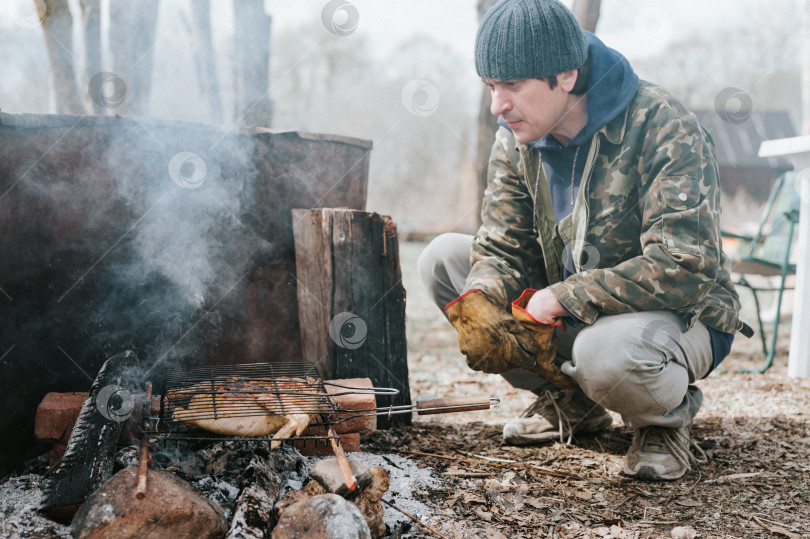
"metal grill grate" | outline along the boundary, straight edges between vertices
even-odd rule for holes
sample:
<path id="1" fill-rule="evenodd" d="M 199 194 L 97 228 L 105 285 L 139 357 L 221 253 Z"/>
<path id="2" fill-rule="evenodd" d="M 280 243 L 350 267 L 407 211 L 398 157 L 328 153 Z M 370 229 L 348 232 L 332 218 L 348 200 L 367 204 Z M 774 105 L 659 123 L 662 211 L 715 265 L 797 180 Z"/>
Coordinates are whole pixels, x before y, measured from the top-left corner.
<path id="1" fill-rule="evenodd" d="M 262 363 L 224 366 L 201 367 L 180 371 L 169 371 L 166 376 L 166 385 L 161 403 L 161 420 L 170 423 L 178 423 L 235 418 L 278 416 L 280 420 L 292 414 L 333 417 L 336 411 L 334 401 L 329 397 L 314 365 L 310 363 Z"/>
<path id="2" fill-rule="evenodd" d="M 398 389 L 373 387 L 353 387 L 334 382 L 323 382 L 313 363 L 257 363 L 237 365 L 210 366 L 167 372 L 164 376 L 159 418 L 151 423 L 150 432 L 159 435 L 179 434 L 183 437 L 199 437 L 194 431 L 198 429 L 219 435 L 227 435 L 234 439 L 265 438 L 274 433 L 273 445 L 285 439 L 314 439 L 318 440 L 337 439 L 332 426 L 358 417 L 416 412 L 421 415 L 439 413 L 484 410 L 499 403 L 499 399 L 470 397 L 437 398 L 420 401 L 412 405 L 405 405 L 345 410 L 341 408 L 335 398 L 345 395 L 371 394 L 376 395 L 397 395 Z M 308 436 L 300 436 L 306 427 L 310 427 Z M 330 393 L 325 390 L 326 384 L 331 387 Z"/>

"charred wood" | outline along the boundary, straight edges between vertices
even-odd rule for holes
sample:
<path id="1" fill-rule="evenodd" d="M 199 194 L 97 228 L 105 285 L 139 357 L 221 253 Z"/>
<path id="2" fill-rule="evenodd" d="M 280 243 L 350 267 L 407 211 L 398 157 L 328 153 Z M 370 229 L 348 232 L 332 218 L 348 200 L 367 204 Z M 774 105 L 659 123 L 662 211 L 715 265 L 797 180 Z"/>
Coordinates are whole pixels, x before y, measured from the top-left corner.
<path id="1" fill-rule="evenodd" d="M 323 376 L 329 378 L 369 377 L 375 387 L 391 387 L 400 391 L 396 396 L 377 396 L 377 407 L 410 404 L 405 329 L 405 291 L 402 287 L 396 226 L 388 216 L 345 209 L 324 208 L 308 210 L 293 210 L 293 229 L 295 244 L 298 308 L 303 352 L 306 360 L 315 362 Z M 410 424 L 410 414 L 378 416 L 377 427 L 387 428 L 394 424 Z"/>
<path id="2" fill-rule="evenodd" d="M 127 410 L 126 395 L 132 395 L 124 391 L 127 387 L 132 388 L 138 373 L 138 360 L 134 352 L 128 351 L 109 358 L 101 368 L 90 390 L 89 397 L 84 403 L 81 412 L 67 444 L 64 456 L 49 481 L 45 484 L 40 512 L 59 522 L 69 522 L 78 508 L 86 498 L 112 476 L 116 445 Z M 110 393 L 109 388 L 122 388 Z"/>
<path id="3" fill-rule="evenodd" d="M 234 510 L 230 528 L 227 535 L 227 539 L 256 539 L 268 537 L 275 524 L 273 509 L 279 494 L 280 476 L 271 466 L 266 458 L 256 455 L 251 461 L 241 478 L 241 491 Z"/>

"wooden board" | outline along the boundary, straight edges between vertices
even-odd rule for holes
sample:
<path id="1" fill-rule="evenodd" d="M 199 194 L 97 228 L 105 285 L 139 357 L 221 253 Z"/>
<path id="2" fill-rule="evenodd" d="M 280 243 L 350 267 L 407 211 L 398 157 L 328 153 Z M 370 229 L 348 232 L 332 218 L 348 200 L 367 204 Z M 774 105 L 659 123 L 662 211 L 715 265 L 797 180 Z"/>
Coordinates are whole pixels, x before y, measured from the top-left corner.
<path id="1" fill-rule="evenodd" d="M 380 407 L 399 404 L 410 404 L 405 327 L 405 291 L 402 285 L 396 227 L 389 217 L 373 213 L 343 209 L 326 208 L 310 210 L 292 210 L 298 286 L 298 302 L 303 354 L 306 360 L 316 363 L 322 375 L 327 378 L 370 377 L 374 386 L 395 388 L 401 392 L 395 397 L 377 396 L 377 403 Z M 394 423 L 410 424 L 410 414 L 378 418 L 378 428 L 386 428 Z"/>

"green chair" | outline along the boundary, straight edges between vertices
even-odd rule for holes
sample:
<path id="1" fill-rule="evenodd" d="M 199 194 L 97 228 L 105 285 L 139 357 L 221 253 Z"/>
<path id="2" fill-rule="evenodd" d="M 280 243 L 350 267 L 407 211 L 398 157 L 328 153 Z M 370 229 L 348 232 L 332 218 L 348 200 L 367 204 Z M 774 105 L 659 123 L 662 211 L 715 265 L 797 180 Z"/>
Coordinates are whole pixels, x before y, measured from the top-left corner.
<path id="1" fill-rule="evenodd" d="M 746 244 L 743 248 L 738 250 L 739 256 L 731 256 L 731 272 L 736 275 L 735 284 L 750 289 L 754 297 L 765 364 L 761 369 L 747 369 L 740 372 L 753 372 L 764 373 L 772 366 L 776 347 L 784 290 L 792 287 L 786 286 L 788 276 L 796 274 L 796 263 L 791 259 L 795 228 L 799 219 L 800 198 L 795 186 L 796 176 L 795 172 L 787 172 L 778 177 L 774 184 L 759 223 L 758 230 L 755 236 L 747 236 L 724 231 L 720 233 L 723 238 L 735 239 Z M 777 292 L 776 311 L 772 336 L 768 346 L 760 309 L 759 292 Z M 750 277 L 755 275 L 768 278 L 769 284 L 760 286 L 750 282 Z M 778 285 L 772 284 L 778 276 Z"/>

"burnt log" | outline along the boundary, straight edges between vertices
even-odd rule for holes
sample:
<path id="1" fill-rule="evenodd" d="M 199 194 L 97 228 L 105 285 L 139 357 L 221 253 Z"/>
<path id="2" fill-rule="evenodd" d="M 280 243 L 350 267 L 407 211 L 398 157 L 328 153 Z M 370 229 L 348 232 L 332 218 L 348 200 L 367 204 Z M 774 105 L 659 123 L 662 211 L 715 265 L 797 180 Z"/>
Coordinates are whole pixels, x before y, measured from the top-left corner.
<path id="1" fill-rule="evenodd" d="M 258 539 L 269 537 L 272 530 L 275 525 L 274 505 L 279 495 L 279 486 L 281 482 L 281 476 L 272 468 L 270 460 L 261 456 L 255 455 L 241 476 L 240 482 L 241 490 L 235 506 L 227 539 Z"/>
<path id="2" fill-rule="evenodd" d="M 56 521 L 66 523 L 70 521 L 78 508 L 93 492 L 111 477 L 115 456 L 116 445 L 124 422 L 133 413 L 134 401 L 130 393 L 138 377 L 138 360 L 134 352 L 128 351 L 109 358 L 102 367 L 92 385 L 67 444 L 64 455 L 55 471 L 44 486 L 40 512 Z"/>
<path id="3" fill-rule="evenodd" d="M 303 354 L 306 360 L 314 362 L 324 378 L 343 378 L 368 377 L 374 386 L 396 388 L 400 393 L 395 396 L 377 396 L 377 406 L 410 404 L 405 327 L 405 291 L 402 285 L 396 227 L 389 217 L 373 213 L 343 209 L 312 209 L 308 210 L 293 210 L 298 306 Z M 410 424 L 410 414 L 377 417 L 378 428 L 387 428 L 393 424 Z"/>

